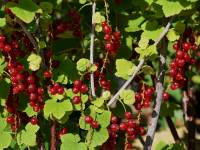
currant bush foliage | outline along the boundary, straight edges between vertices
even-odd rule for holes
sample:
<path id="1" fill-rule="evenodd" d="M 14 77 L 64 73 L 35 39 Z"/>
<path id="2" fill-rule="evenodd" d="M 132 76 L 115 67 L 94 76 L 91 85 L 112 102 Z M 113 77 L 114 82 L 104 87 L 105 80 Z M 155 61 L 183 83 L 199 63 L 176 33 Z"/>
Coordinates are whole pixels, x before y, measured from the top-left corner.
<path id="1" fill-rule="evenodd" d="M 175 101 L 180 101 L 182 90 L 189 80 L 199 86 L 200 82 L 200 75 L 196 74 L 198 68 L 194 64 L 199 61 L 199 47 L 200 41 L 198 0 L 98 0 L 94 1 L 86 0 L 0 0 L 0 119 L 0 149 L 32 149 L 44 147 L 51 150 L 59 149 L 64 150 L 68 147 L 72 150 L 103 149 L 134 149 L 133 141 L 137 138 L 145 135 L 148 123 L 142 119 L 143 110 L 148 108 L 152 109 L 155 96 L 155 77 L 159 67 L 158 62 L 160 51 L 167 48 L 166 57 L 166 78 L 164 83 L 163 104 L 161 108 L 161 117 L 174 116 L 176 111 L 182 111 Z M 128 89 L 123 89 L 110 108 L 106 105 L 124 83 L 132 77 L 139 63 L 143 58 L 145 62 Z M 161 141 L 156 149 L 161 149 L 167 145 L 167 149 L 183 148 L 183 144 L 174 144 L 168 145 Z M 164 38 L 159 39 L 169 21 L 172 25 Z M 90 57 L 93 48 L 94 64 Z M 95 34 L 94 43 L 89 39 Z M 96 96 L 91 95 L 92 87 L 95 92 Z M 159 45 L 155 44 L 160 39 Z M 90 86 L 93 81 L 94 87 Z M 94 30 L 91 29 L 94 24 Z M 96 8 L 94 13 L 95 4 Z"/>

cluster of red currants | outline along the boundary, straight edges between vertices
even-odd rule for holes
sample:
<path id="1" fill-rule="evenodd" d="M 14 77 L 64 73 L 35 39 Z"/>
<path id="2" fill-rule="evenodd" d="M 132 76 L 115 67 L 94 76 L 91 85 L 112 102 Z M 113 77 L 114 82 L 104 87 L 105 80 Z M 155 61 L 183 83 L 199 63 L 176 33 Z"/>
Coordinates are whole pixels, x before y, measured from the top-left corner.
<path id="1" fill-rule="evenodd" d="M 185 70 L 188 64 L 194 64 L 196 63 L 196 59 L 194 59 L 192 54 L 198 49 L 198 47 L 195 43 L 195 38 L 192 34 L 192 30 L 191 28 L 187 28 L 184 33 L 183 35 L 184 35 L 182 39 L 182 37 L 177 41 L 174 43 L 173 47 L 176 51 L 175 55 L 176 55 L 174 59 L 170 64 L 169 74 L 171 78 L 172 82 L 171 87 L 172 90 L 176 90 L 178 88 L 182 88 L 185 84 L 186 83 Z"/>
<path id="2" fill-rule="evenodd" d="M 76 94 L 80 93 L 81 94 L 87 93 L 89 89 L 87 85 L 86 84 L 82 84 L 84 83 L 80 80 L 75 80 L 73 86 L 73 93 Z M 81 102 L 81 96 L 74 96 L 72 100 L 73 104 L 80 104 Z"/>
<path id="3" fill-rule="evenodd" d="M 108 145 L 108 142 L 111 147 L 111 149 L 115 149 L 116 143 L 117 145 L 117 140 L 119 131 L 124 132 L 125 132 L 126 140 L 127 138 L 125 145 L 126 148 L 124 149 L 133 149 L 133 145 L 132 144 L 133 140 L 135 140 L 139 135 L 142 136 L 145 134 L 145 129 L 138 124 L 133 118 L 133 116 L 131 112 L 125 112 L 125 118 L 123 120 L 119 121 L 119 119 L 115 116 L 112 115 L 111 118 L 111 123 L 108 130 L 109 130 L 109 140 L 107 142 Z"/>
<path id="4" fill-rule="evenodd" d="M 135 94 L 135 103 L 134 105 L 137 111 L 138 109 L 139 111 L 143 108 L 147 108 L 150 107 L 151 102 L 152 98 L 153 95 L 155 91 L 154 87 L 150 87 L 146 85 L 143 85 L 140 91 Z"/>
<path id="5" fill-rule="evenodd" d="M 85 116 L 85 122 L 91 126 L 92 128 L 97 129 L 99 127 L 99 123 L 92 118 L 92 117 L 88 115 L 89 116 Z"/>
<path id="6" fill-rule="evenodd" d="M 83 33 L 81 31 L 81 18 L 80 14 L 76 11 L 74 10 L 70 10 L 68 13 L 69 20 L 65 21 L 61 20 L 57 20 L 53 26 L 55 30 L 53 34 L 55 38 L 58 34 L 68 31 L 72 31 L 74 36 L 80 38 L 84 37 L 83 36 Z"/>
<path id="7" fill-rule="evenodd" d="M 63 95 L 64 93 L 64 87 L 62 86 L 58 83 L 54 83 L 53 85 L 49 87 L 49 92 L 53 95 L 59 94 Z"/>
<path id="8" fill-rule="evenodd" d="M 121 33 L 118 31 L 112 32 L 112 27 L 110 25 L 109 26 L 107 22 L 102 22 L 102 26 L 104 34 L 105 34 L 104 36 L 105 44 L 105 48 L 108 53 L 112 55 L 115 55 L 120 47 L 121 45 L 120 41 L 121 37 Z"/>

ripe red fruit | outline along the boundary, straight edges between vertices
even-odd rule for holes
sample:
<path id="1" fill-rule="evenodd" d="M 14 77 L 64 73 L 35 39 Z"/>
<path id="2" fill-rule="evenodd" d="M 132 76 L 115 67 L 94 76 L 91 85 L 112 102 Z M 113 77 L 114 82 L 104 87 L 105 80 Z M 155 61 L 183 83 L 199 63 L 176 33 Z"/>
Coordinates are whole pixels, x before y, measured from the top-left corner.
<path id="1" fill-rule="evenodd" d="M 48 70 L 44 72 L 44 78 L 51 78 L 52 76 L 52 72 Z"/>
<path id="2" fill-rule="evenodd" d="M 104 33 L 106 34 L 110 34 L 112 32 L 112 28 L 108 25 L 105 25 L 103 28 Z"/>
<path id="3" fill-rule="evenodd" d="M 118 124 L 111 124 L 110 128 L 112 132 L 116 132 L 120 129 L 119 128 Z"/>
<path id="4" fill-rule="evenodd" d="M 183 47 L 187 52 L 190 48 L 190 43 L 185 42 L 183 45 Z"/>
<path id="5" fill-rule="evenodd" d="M 7 44 L 5 46 L 4 44 L 4 49 L 2 49 L 6 52 L 10 52 L 11 50 L 11 46 Z"/>
<path id="6" fill-rule="evenodd" d="M 41 87 L 40 86 L 37 90 L 37 91 L 39 95 L 43 95 L 44 93 L 44 89 Z"/>
<path id="7" fill-rule="evenodd" d="M 6 39 L 4 35 L 1 34 L 0 37 L 0 44 L 2 41 L 2 44 L 5 40 Z"/>
<path id="8" fill-rule="evenodd" d="M 136 122 L 133 120 L 128 120 L 127 125 L 129 126 L 127 127 L 134 128 L 136 127 Z"/>
<path id="9" fill-rule="evenodd" d="M 27 82 L 31 84 L 33 84 L 35 81 L 35 77 L 33 75 L 29 75 L 27 79 Z"/>
<path id="10" fill-rule="evenodd" d="M 28 92 L 31 93 L 35 92 L 36 90 L 37 89 L 35 84 L 30 84 L 28 87 Z"/>
<path id="11" fill-rule="evenodd" d="M 62 128 L 60 132 L 63 134 L 66 134 L 68 130 L 67 128 Z"/>
<path id="12" fill-rule="evenodd" d="M 81 97 L 79 96 L 74 96 L 72 102 L 74 103 L 72 104 L 77 104 L 81 103 Z"/>
<path id="13" fill-rule="evenodd" d="M 164 92 L 163 95 L 163 99 L 164 101 L 168 101 L 169 100 L 170 94 L 166 92 Z"/>
<path id="14" fill-rule="evenodd" d="M 121 131 L 125 131 L 127 128 L 127 124 L 124 122 L 120 123 L 120 127 L 119 125 Z"/>
<path id="15" fill-rule="evenodd" d="M 72 88 L 74 89 L 72 89 L 74 94 L 80 93 L 78 92 L 80 91 L 79 88 L 75 87 Z"/>
<path id="16" fill-rule="evenodd" d="M 105 49 L 110 52 L 114 51 L 114 45 L 111 43 L 106 43 L 105 45 Z"/>
<path id="17" fill-rule="evenodd" d="M 80 80 L 75 80 L 74 83 L 74 87 L 79 88 L 81 87 L 82 83 L 82 81 Z"/>
<path id="18" fill-rule="evenodd" d="M 104 39 L 106 41 L 110 41 L 111 39 L 111 35 L 109 34 L 105 34 Z"/>
<path id="19" fill-rule="evenodd" d="M 29 99 L 30 101 L 34 101 L 38 99 L 38 95 L 35 93 L 30 93 Z"/>
<path id="20" fill-rule="evenodd" d="M 96 129 L 100 126 L 99 125 L 97 121 L 93 121 L 91 124 L 91 127 L 95 129 Z"/>
<path id="21" fill-rule="evenodd" d="M 40 110 L 40 106 L 39 105 L 35 105 L 33 108 L 33 109 L 35 112 L 39 112 Z"/>
<path id="22" fill-rule="evenodd" d="M 179 47 L 178 43 L 174 43 L 173 46 L 174 49 L 177 50 L 179 49 Z"/>
<path id="23" fill-rule="evenodd" d="M 112 115 L 111 118 L 111 123 L 113 124 L 117 124 L 118 120 L 118 118 L 117 117 Z"/>
<path id="24" fill-rule="evenodd" d="M 80 89 L 81 94 L 82 93 L 84 93 L 88 92 L 88 86 L 85 84 L 83 84 Z"/>
<path id="25" fill-rule="evenodd" d="M 18 73 L 16 76 L 17 81 L 22 81 L 24 77 L 23 76 L 22 74 Z"/>
<path id="26" fill-rule="evenodd" d="M 58 93 L 62 95 L 64 92 L 64 87 L 59 87 L 58 89 Z"/>
<path id="27" fill-rule="evenodd" d="M 38 119 L 36 117 L 32 117 L 30 122 L 31 122 L 32 125 L 34 125 L 38 124 Z"/>
<path id="28" fill-rule="evenodd" d="M 129 128 L 131 127 L 127 128 L 127 133 L 128 135 L 132 135 L 136 133 L 135 132 L 134 128 Z"/>
<path id="29" fill-rule="evenodd" d="M 14 124 L 15 123 L 15 119 L 14 116 L 10 116 L 6 118 L 8 119 L 6 120 L 8 124 Z"/>
<path id="30" fill-rule="evenodd" d="M 128 119 L 132 119 L 132 117 L 133 117 L 131 112 L 125 112 L 125 118 Z"/>
<path id="31" fill-rule="evenodd" d="M 105 27 L 107 24 L 107 22 L 105 21 L 103 22 L 102 23 L 102 27 Z"/>
<path id="32" fill-rule="evenodd" d="M 85 122 L 89 124 L 91 124 L 93 122 L 93 118 L 90 116 L 85 116 Z"/>

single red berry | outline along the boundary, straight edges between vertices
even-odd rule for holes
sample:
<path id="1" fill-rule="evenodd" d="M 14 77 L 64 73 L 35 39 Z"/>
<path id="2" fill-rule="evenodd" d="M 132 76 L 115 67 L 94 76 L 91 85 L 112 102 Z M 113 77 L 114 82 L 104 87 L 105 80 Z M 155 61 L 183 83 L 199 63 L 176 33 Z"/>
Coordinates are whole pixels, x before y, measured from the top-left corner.
<path id="1" fill-rule="evenodd" d="M 90 116 L 85 116 L 85 122 L 89 124 L 91 124 L 93 122 L 93 118 Z"/>
<path id="2" fill-rule="evenodd" d="M 79 88 L 81 87 L 82 83 L 82 81 L 80 80 L 75 80 L 74 83 L 74 87 Z"/>
<path id="3" fill-rule="evenodd" d="M 183 45 L 183 47 L 187 52 L 190 48 L 190 43 L 185 42 Z"/>
<path id="4" fill-rule="evenodd" d="M 125 112 L 125 118 L 128 119 L 132 119 L 132 117 L 133 117 L 131 112 Z"/>
<path id="5" fill-rule="evenodd" d="M 163 95 L 163 99 L 164 101 L 168 101 L 169 100 L 170 94 L 166 92 L 164 92 Z"/>
<path id="6" fill-rule="evenodd" d="M 28 87 L 28 92 L 31 93 L 35 92 L 37 89 L 35 84 L 30 84 Z"/>
<path id="7" fill-rule="evenodd" d="M 30 122 L 31 122 L 32 125 L 34 125 L 38 124 L 38 119 L 36 117 L 32 117 Z"/>
<path id="8" fill-rule="evenodd" d="M 99 125 L 97 121 L 93 121 L 91 124 L 91 127 L 95 129 L 96 129 L 100 126 Z"/>
<path id="9" fill-rule="evenodd" d="M 51 78 L 52 76 L 52 72 L 48 70 L 44 72 L 44 78 Z"/>
<path id="10" fill-rule="evenodd" d="M 75 87 L 74 86 L 72 90 L 74 94 L 76 94 L 80 92 L 79 88 Z"/>
<path id="11" fill-rule="evenodd" d="M 35 77 L 33 75 L 29 75 L 27 79 L 27 82 L 31 84 L 33 84 L 35 81 Z"/>
<path id="12" fill-rule="evenodd" d="M 14 116 L 10 116 L 6 118 L 8 119 L 6 120 L 8 124 L 14 124 L 15 123 L 15 119 Z"/>
<path id="13" fill-rule="evenodd" d="M 64 92 L 64 87 L 59 87 L 58 89 L 58 93 L 62 95 Z"/>
<path id="14" fill-rule="evenodd" d="M 77 104 L 81 103 L 81 97 L 79 96 L 74 96 L 72 102 L 74 103 L 72 104 Z"/>
<path id="15" fill-rule="evenodd" d="M 5 36 L 1 34 L 0 37 L 0 43 L 3 42 L 1 43 L 5 42 L 6 37 Z"/>
<path id="16" fill-rule="evenodd" d="M 111 123 L 113 124 L 117 124 L 118 120 L 118 118 L 116 116 L 112 115 L 111 118 Z"/>
<path id="17" fill-rule="evenodd" d="M 68 131 L 68 129 L 66 128 L 62 128 L 60 132 L 63 134 L 66 134 Z"/>
<path id="18" fill-rule="evenodd" d="M 37 91 L 39 95 L 43 95 L 44 93 L 44 89 L 42 87 L 38 87 Z"/>
<path id="19" fill-rule="evenodd" d="M 116 132 L 119 131 L 119 127 L 118 124 L 111 124 L 110 128 L 112 132 Z"/>
<path id="20" fill-rule="evenodd" d="M 3 50 L 6 52 L 10 52 L 11 50 L 11 46 L 8 44 L 5 45 Z"/>
<path id="21" fill-rule="evenodd" d="M 82 93 L 84 93 L 88 92 L 88 86 L 85 84 L 83 84 L 80 89 L 81 94 Z"/>
<path id="22" fill-rule="evenodd" d="M 120 130 L 123 131 L 127 130 L 127 124 L 125 122 L 121 122 L 123 123 L 120 123 Z"/>

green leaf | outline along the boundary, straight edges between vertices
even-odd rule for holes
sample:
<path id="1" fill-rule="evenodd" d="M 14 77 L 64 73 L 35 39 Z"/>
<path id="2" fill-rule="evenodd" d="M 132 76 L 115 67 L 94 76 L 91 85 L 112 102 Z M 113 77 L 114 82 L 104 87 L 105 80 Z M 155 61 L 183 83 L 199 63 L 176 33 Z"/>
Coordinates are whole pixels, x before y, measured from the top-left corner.
<path id="1" fill-rule="evenodd" d="M 11 143 L 12 139 L 12 136 L 7 132 L 0 132 L 0 142 L 1 140 L 0 145 L 0 149 L 5 149 L 9 147 Z"/>
<path id="2" fill-rule="evenodd" d="M 83 116 L 82 115 L 79 119 L 79 125 L 81 129 L 85 130 L 89 130 L 90 129 L 90 125 L 89 124 L 85 122 L 85 117 Z"/>
<path id="3" fill-rule="evenodd" d="M 53 6 L 52 3 L 48 2 L 40 2 L 40 6 L 43 11 L 49 14 L 51 14 L 53 10 Z"/>
<path id="4" fill-rule="evenodd" d="M 136 66 L 132 62 L 125 59 L 117 59 L 116 62 L 116 68 L 117 72 L 114 74 L 118 77 L 120 77 L 127 80 L 128 78 L 129 80 L 130 74 L 131 76 Z"/>
<path id="5" fill-rule="evenodd" d="M 194 75 L 192 78 L 192 82 L 197 83 L 195 84 L 200 84 L 200 75 Z"/>
<path id="6" fill-rule="evenodd" d="M 30 117 L 37 115 L 37 111 L 36 113 L 30 105 L 27 105 L 27 106 L 23 112 L 27 112 L 25 113 Z"/>
<path id="7" fill-rule="evenodd" d="M 33 71 L 36 71 L 40 69 L 40 67 L 42 60 L 41 56 L 38 55 L 34 53 L 31 53 L 27 59 L 27 60 L 29 63 L 29 69 Z"/>
<path id="8" fill-rule="evenodd" d="M 156 150 L 165 150 L 168 146 L 168 144 L 163 141 L 160 141 L 156 144 L 155 149 Z"/>
<path id="9" fill-rule="evenodd" d="M 172 104 L 167 103 L 163 103 L 161 107 L 161 109 L 160 116 L 165 117 L 169 116 L 172 117 L 174 116 L 175 109 L 176 110 L 180 109 L 180 106 L 176 104 L 170 103 Z"/>
<path id="10" fill-rule="evenodd" d="M 144 65 L 141 70 L 141 72 L 143 72 L 145 74 L 153 74 L 151 75 L 155 74 L 155 73 L 154 69 L 150 66 L 146 65 Z"/>
<path id="11" fill-rule="evenodd" d="M 84 4 L 88 1 L 86 0 L 79 0 L 79 1 L 80 4 Z"/>
<path id="12" fill-rule="evenodd" d="M 15 3 L 11 2 L 7 3 L 6 6 L 8 9 L 9 7 L 12 12 L 13 13 L 19 18 L 26 23 L 28 23 L 32 22 L 34 18 L 36 13 L 42 13 L 41 9 L 31 0 L 20 0 L 19 3 Z"/>
<path id="13" fill-rule="evenodd" d="M 48 119 L 49 117 L 51 118 L 53 117 L 59 120 L 63 118 L 66 113 L 73 110 L 72 104 L 71 103 L 69 99 L 64 100 L 61 102 L 57 102 L 57 100 L 53 99 L 49 99 L 51 100 L 48 100 L 45 102 L 44 113 L 45 118 Z"/>
<path id="14" fill-rule="evenodd" d="M 155 45 L 151 45 L 145 49 L 140 49 L 139 53 L 140 55 L 140 59 L 151 57 L 151 56 L 156 55 L 158 54 L 157 49 L 157 47 Z"/>
<path id="15" fill-rule="evenodd" d="M 168 35 L 166 35 L 169 41 L 175 41 L 179 39 L 180 35 L 178 35 L 174 29 L 170 29 L 167 34 Z"/>
<path id="16" fill-rule="evenodd" d="M 4 18 L 0 18 L 0 27 L 4 27 L 6 24 L 6 19 Z"/>
<path id="17" fill-rule="evenodd" d="M 98 130 L 94 130 L 93 135 L 91 141 L 91 146 L 94 147 L 100 146 L 107 141 L 108 137 L 109 137 L 108 130 L 105 128 L 101 128 Z"/>
<path id="18" fill-rule="evenodd" d="M 81 59 L 77 61 L 77 70 L 81 72 L 83 72 L 87 71 L 87 70 L 90 66 L 91 65 L 89 60 L 85 58 L 81 58 Z"/>
<path id="19" fill-rule="evenodd" d="M 0 77 L 2 75 L 7 64 L 3 55 L 0 54 Z"/>
<path id="20" fill-rule="evenodd" d="M 177 22 L 175 26 L 175 31 L 179 33 L 180 34 L 182 34 L 185 30 L 185 24 L 181 22 Z"/>
<path id="21" fill-rule="evenodd" d="M 0 133 L 5 129 L 7 125 L 6 118 L 2 118 L 0 115 Z"/>
<path id="22" fill-rule="evenodd" d="M 67 81 L 67 79 L 73 81 L 77 79 L 78 77 L 79 79 L 78 73 L 76 67 L 76 66 L 71 60 L 67 58 L 67 59 L 61 56 L 55 59 L 60 60 L 61 60 L 61 62 L 59 66 L 54 72 L 54 81 L 58 81 L 60 82 L 63 78 L 64 85 Z"/>
<path id="23" fill-rule="evenodd" d="M 162 6 L 162 9 L 164 13 L 165 17 L 168 17 L 179 14 L 179 12 L 180 14 L 182 10 L 187 10 L 192 8 L 192 6 L 190 2 L 183 0 L 172 0 L 174 1 L 168 0 L 158 0 L 156 3 Z"/>
<path id="24" fill-rule="evenodd" d="M 143 36 L 142 36 L 138 44 L 139 47 L 143 49 L 147 48 L 148 47 L 149 39 Z"/>
<path id="25" fill-rule="evenodd" d="M 37 144 L 36 141 L 36 134 L 40 127 L 37 125 L 33 125 L 30 123 L 28 123 L 25 128 L 25 130 L 23 130 L 17 134 L 17 141 L 19 145 L 25 144 L 27 146 L 35 146 Z"/>
<path id="26" fill-rule="evenodd" d="M 62 83 L 63 84 L 67 84 L 68 82 L 68 78 L 65 74 L 61 74 L 55 77 L 55 82 Z"/>
<path id="27" fill-rule="evenodd" d="M 103 113 L 99 114 L 97 114 L 97 119 L 96 119 L 100 125 L 101 128 L 107 128 L 110 124 L 111 112 L 109 111 L 104 111 Z"/>
<path id="28" fill-rule="evenodd" d="M 61 142 L 62 142 L 61 146 L 61 150 L 66 150 L 67 147 L 71 149 L 69 150 L 87 150 L 87 145 L 85 143 L 81 142 L 80 141 L 79 143 L 80 139 L 79 135 L 74 135 L 70 133 L 69 133 L 67 134 L 66 134 L 61 137 Z"/>
<path id="29" fill-rule="evenodd" d="M 93 18 L 93 23 L 95 23 L 99 24 L 103 22 L 104 20 L 105 22 L 105 17 L 101 15 L 101 13 L 100 12 L 96 12 L 93 16 L 92 20 Z"/>
<path id="30" fill-rule="evenodd" d="M 132 19 L 128 20 L 128 27 L 125 28 L 125 31 L 128 32 L 135 32 L 141 30 L 140 26 L 145 19 L 143 16 L 141 16 L 137 18 L 130 20 Z"/>
<path id="31" fill-rule="evenodd" d="M 2 88 L 0 88 L 0 100 L 5 99 L 7 99 L 9 93 L 10 85 L 10 80 L 6 78 L 7 79 L 1 80 L 0 81 L 0 87 L 4 87 Z"/>
<path id="32" fill-rule="evenodd" d="M 120 94 L 120 98 L 122 99 L 125 104 L 130 105 L 134 104 L 135 100 L 135 94 L 133 90 L 123 90 Z"/>

